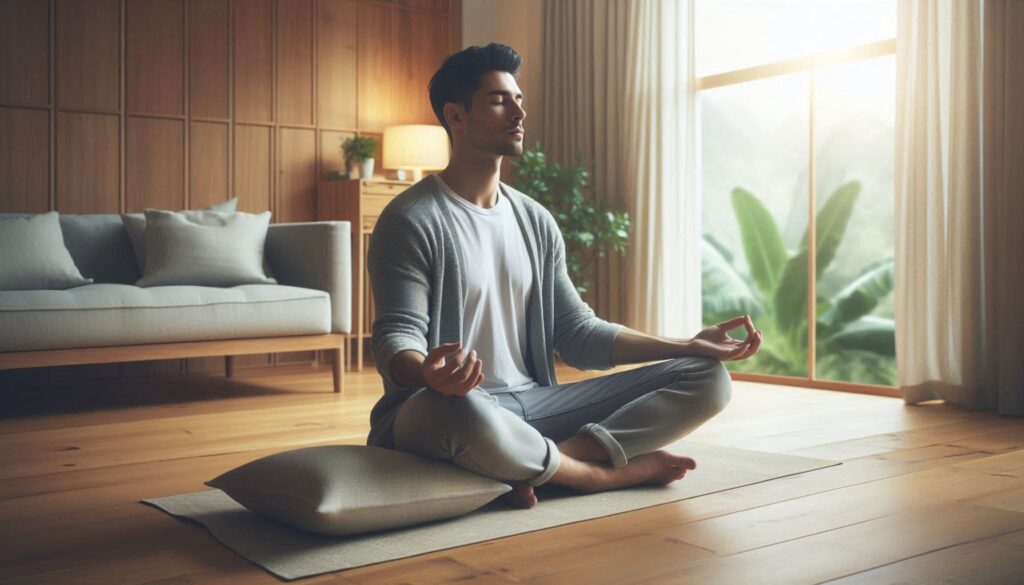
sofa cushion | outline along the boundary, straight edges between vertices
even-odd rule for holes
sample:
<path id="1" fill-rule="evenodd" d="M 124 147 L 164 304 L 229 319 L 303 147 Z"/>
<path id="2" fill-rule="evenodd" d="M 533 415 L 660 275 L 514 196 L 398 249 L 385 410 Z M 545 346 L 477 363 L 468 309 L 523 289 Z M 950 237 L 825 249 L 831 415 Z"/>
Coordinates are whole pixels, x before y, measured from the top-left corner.
<path id="1" fill-rule="evenodd" d="M 83 276 L 94 279 L 96 283 L 110 283 L 133 284 L 142 274 L 137 268 L 128 237 L 119 215 L 111 214 L 67 215 L 63 214 L 59 218 L 66 246 Z"/>
<path id="2" fill-rule="evenodd" d="M 146 264 L 143 276 L 136 284 L 142 287 L 176 285 L 228 286 L 277 283 L 264 272 L 264 248 L 271 212 L 254 213 L 206 211 L 192 213 L 146 210 Z"/>
<path id="3" fill-rule="evenodd" d="M 93 284 L 66 290 L 0 291 L 0 351 L 17 351 L 241 338 L 317 334 L 330 333 L 331 316 L 329 295 L 324 291 L 280 285 L 246 285 L 228 288 L 177 286 L 145 288 L 115 284 Z"/>
<path id="4" fill-rule="evenodd" d="M 270 455 L 235 468 L 206 483 L 225 492 L 236 501 L 258 514 L 305 531 L 328 535 L 347 535 L 391 529 L 454 517 L 473 511 L 512 489 L 509 485 L 462 469 L 449 462 L 433 460 L 413 454 L 373 446 L 338 445 L 301 448 Z"/>
<path id="5" fill-rule="evenodd" d="M 65 289 L 91 283 L 91 279 L 83 277 L 65 246 L 57 212 L 51 212 L 19 218 L 9 218 L 0 220 L 0 262 L 0 290 Z"/>
<path id="6" fill-rule="evenodd" d="M 120 219 L 126 232 L 136 261 L 137 271 L 140 276 L 144 271 L 146 254 L 145 250 L 146 238 L 146 217 L 144 213 L 130 213 L 128 214 L 121 214 Z M 204 211 L 217 211 L 232 212 L 236 211 L 238 198 L 234 197 L 227 201 L 215 204 L 201 210 L 181 212 L 190 215 L 200 213 Z M 130 281 L 134 282 L 137 278 Z"/>

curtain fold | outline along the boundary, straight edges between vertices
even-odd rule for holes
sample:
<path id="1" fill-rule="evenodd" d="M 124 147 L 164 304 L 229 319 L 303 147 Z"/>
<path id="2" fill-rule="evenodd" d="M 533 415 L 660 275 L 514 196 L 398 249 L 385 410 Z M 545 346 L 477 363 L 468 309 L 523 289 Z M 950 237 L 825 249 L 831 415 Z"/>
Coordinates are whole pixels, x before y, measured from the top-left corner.
<path id="1" fill-rule="evenodd" d="M 543 106 L 545 121 L 543 149 L 551 159 L 569 165 L 581 154 L 593 163 L 589 173 L 597 203 L 624 204 L 632 223 L 628 252 L 623 257 L 613 254 L 597 261 L 592 289 L 586 299 L 601 317 L 650 333 L 675 337 L 692 336 L 701 326 L 700 269 L 700 211 L 696 177 L 696 126 L 693 90 L 692 0 L 549 0 L 545 5 Z"/>
<path id="2" fill-rule="evenodd" d="M 897 37 L 896 244 L 894 305 L 898 372 L 903 399 L 909 404 L 938 398 L 972 409 L 996 409 L 1002 414 L 1024 415 L 1024 273 L 1021 256 L 1024 246 L 1024 231 L 1016 225 L 1024 211 L 1024 120 L 1020 105 L 1024 100 L 1024 3 L 1002 0 L 963 2 L 947 0 L 900 0 Z"/>

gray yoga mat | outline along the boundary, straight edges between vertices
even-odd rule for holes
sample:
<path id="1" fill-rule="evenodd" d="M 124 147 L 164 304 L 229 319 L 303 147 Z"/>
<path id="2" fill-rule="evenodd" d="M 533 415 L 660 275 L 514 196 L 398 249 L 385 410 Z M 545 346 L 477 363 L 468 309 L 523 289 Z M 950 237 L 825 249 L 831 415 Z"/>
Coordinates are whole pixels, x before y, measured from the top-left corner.
<path id="1" fill-rule="evenodd" d="M 461 517 L 412 527 L 356 536 L 328 537 L 305 533 L 263 518 L 249 511 L 218 489 L 142 500 L 172 515 L 200 523 L 219 541 L 243 557 L 285 580 L 290 580 L 367 565 L 620 513 L 694 497 L 840 464 L 833 461 L 707 445 L 683 440 L 666 448 L 671 452 L 692 457 L 697 461 L 697 469 L 689 472 L 683 479 L 663 487 L 639 487 L 588 495 L 575 495 L 563 489 L 541 486 L 538 492 L 539 504 L 531 509 L 513 509 L 497 501 Z"/>

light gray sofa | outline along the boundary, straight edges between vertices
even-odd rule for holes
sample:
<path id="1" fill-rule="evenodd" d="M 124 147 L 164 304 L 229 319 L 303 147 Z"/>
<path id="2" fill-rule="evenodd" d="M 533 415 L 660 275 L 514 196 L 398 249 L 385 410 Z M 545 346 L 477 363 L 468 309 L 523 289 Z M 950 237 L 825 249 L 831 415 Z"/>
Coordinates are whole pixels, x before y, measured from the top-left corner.
<path id="1" fill-rule="evenodd" d="M 0 369 L 224 355 L 227 376 L 232 374 L 232 355 L 323 349 L 333 351 L 335 393 L 342 390 L 347 341 L 351 328 L 351 239 L 349 222 L 335 221 L 269 225 L 264 252 L 268 268 L 279 284 L 259 284 L 220 288 L 196 286 L 162 286 L 142 288 L 133 285 L 141 276 L 126 232 L 119 214 L 101 215 L 60 215 L 60 225 L 66 246 L 82 275 L 95 283 L 64 290 L 0 290 Z M 0 217 L 24 217 L 24 214 L 0 214 Z"/>

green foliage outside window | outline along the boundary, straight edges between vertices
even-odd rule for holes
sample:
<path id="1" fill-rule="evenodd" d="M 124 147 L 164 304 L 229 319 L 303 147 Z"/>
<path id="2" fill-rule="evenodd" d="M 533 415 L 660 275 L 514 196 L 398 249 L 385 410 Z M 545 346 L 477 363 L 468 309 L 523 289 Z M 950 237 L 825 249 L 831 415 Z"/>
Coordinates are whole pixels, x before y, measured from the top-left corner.
<path id="1" fill-rule="evenodd" d="M 704 320 L 708 325 L 748 312 L 765 334 L 764 344 L 753 359 L 727 363 L 732 370 L 794 376 L 807 376 L 807 326 L 808 240 L 806 230 L 796 252 L 785 249 L 778 227 L 766 207 L 754 194 L 737 186 L 731 193 L 732 206 L 740 229 L 743 251 L 749 266 L 749 273 L 743 273 L 734 265 L 732 253 L 710 234 L 705 234 L 702 243 L 702 287 Z M 893 259 L 887 257 L 868 266 L 837 293 L 828 297 L 819 294 L 816 300 L 816 336 L 816 378 L 892 385 L 896 384 L 894 321 L 870 313 L 891 294 L 893 286 Z M 833 191 L 817 214 L 816 277 L 819 282 L 833 260 L 842 241 L 860 192 L 860 182 L 851 180 Z"/>

